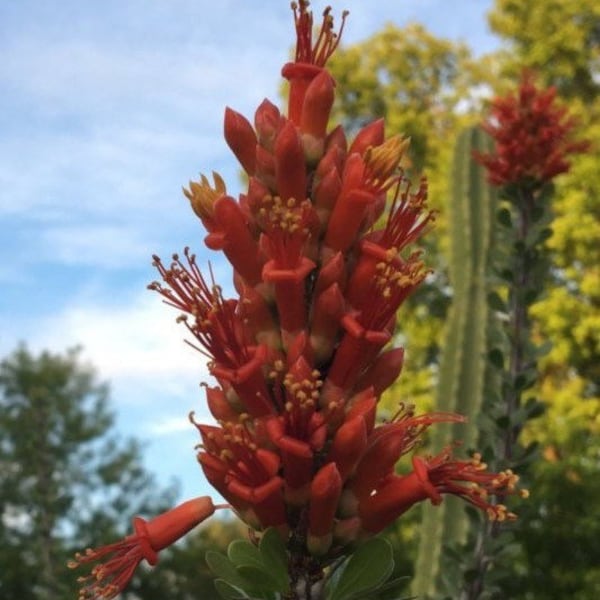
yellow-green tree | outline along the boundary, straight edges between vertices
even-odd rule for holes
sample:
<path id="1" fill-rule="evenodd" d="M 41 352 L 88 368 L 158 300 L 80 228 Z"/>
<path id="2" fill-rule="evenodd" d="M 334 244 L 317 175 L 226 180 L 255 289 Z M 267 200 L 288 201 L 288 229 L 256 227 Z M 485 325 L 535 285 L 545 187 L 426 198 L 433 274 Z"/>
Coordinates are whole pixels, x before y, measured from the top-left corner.
<path id="1" fill-rule="evenodd" d="M 552 0 L 542 3 L 531 0 L 497 0 L 490 16 L 490 25 L 506 42 L 506 49 L 501 58 L 505 75 L 514 76 L 524 67 L 532 69 L 546 85 L 554 85 L 568 104 L 569 111 L 577 117 L 582 135 L 591 142 L 591 152 L 573 158 L 571 171 L 557 180 L 553 206 L 555 214 L 553 234 L 547 243 L 553 254 L 553 276 L 544 298 L 533 307 L 539 338 L 552 341 L 552 348 L 541 364 L 540 396 L 547 404 L 546 414 L 530 426 L 525 435 L 541 443 L 542 453 L 535 469 L 529 513 L 524 516 L 520 536 L 527 552 L 521 575 L 513 580 L 514 590 L 526 588 L 519 597 L 536 599 L 576 597 L 584 600 L 598 597 L 600 589 L 600 487 L 598 483 L 600 468 L 600 246 L 600 176 L 598 156 L 600 145 L 600 5 L 593 0 Z"/>

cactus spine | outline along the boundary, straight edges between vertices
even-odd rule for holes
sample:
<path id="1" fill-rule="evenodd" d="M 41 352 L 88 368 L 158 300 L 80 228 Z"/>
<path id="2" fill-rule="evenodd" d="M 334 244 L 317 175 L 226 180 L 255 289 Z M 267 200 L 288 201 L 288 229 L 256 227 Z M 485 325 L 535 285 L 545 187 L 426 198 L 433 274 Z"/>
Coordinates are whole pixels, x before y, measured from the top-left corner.
<path id="1" fill-rule="evenodd" d="M 470 128 L 460 133 L 454 152 L 451 196 L 449 209 L 449 230 L 451 238 L 450 276 L 453 294 L 443 346 L 436 397 L 436 409 L 443 411 L 457 412 L 469 417 L 469 423 L 463 425 L 438 428 L 432 440 L 435 452 L 439 450 L 452 438 L 462 439 L 467 450 L 475 445 L 478 440 L 477 418 L 482 405 L 486 375 L 486 356 L 489 315 L 487 274 L 496 204 L 493 190 L 486 182 L 485 170 L 472 159 L 473 151 L 488 152 L 490 140 L 480 128 Z M 462 506 L 448 498 L 438 507 L 424 506 L 421 534 L 412 592 L 421 599 L 443 597 L 438 589 L 443 545 L 465 543 L 468 525 L 467 517 Z"/>

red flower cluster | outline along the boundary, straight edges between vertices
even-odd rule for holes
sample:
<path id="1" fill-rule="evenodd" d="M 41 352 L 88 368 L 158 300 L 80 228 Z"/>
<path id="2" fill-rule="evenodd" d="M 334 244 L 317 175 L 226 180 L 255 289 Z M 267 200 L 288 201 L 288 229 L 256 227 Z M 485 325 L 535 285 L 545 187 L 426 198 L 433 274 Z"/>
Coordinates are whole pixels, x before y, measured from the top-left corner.
<path id="1" fill-rule="evenodd" d="M 304 540 L 306 557 L 319 565 L 349 552 L 356 541 L 376 534 L 416 503 L 428 499 L 437 505 L 445 494 L 454 494 L 487 512 L 492 519 L 514 518 L 503 505 L 490 502 L 489 494 L 512 494 L 517 478 L 513 473 L 488 473 L 478 456 L 466 461 L 453 459 L 449 448 L 436 457 L 413 459 L 413 472 L 402 476 L 395 473 L 396 462 L 415 447 L 424 431 L 435 422 L 462 421 L 462 417 L 450 414 L 418 414 L 405 405 L 388 423 L 376 424 L 376 409 L 381 394 L 397 379 L 403 364 L 403 349 L 388 347 L 393 338 L 397 309 L 428 274 L 419 251 L 410 248 L 435 218 L 427 206 L 427 185 L 423 179 L 415 191 L 399 166 L 409 141 L 397 135 L 386 140 L 381 119 L 365 126 L 349 144 L 341 127 L 327 129 L 336 84 L 324 65 L 339 41 L 327 9 L 317 39 L 313 41 L 313 24 L 306 0 L 294 6 L 297 37 L 296 60 L 282 69 L 291 86 L 287 118 L 267 99 L 257 109 L 253 123 L 229 108 L 225 114 L 225 138 L 249 178 L 247 193 L 234 200 L 219 175 L 191 183 L 185 194 L 209 233 L 204 240 L 209 248 L 222 251 L 232 265 L 238 298 L 226 299 L 212 277 L 207 282 L 188 249 L 166 266 L 156 256 L 154 263 L 164 281 L 149 286 L 181 313 L 180 319 L 209 360 L 210 371 L 219 385 L 205 388 L 207 404 L 217 424 L 195 424 L 202 439 L 198 459 L 209 482 L 254 531 L 277 527 L 284 539 Z M 83 598 L 112 598 L 124 585 L 142 556 L 154 563 L 157 552 L 213 508 L 195 514 L 180 527 L 150 525 L 128 541 L 78 557 L 78 563 L 90 562 L 116 550 L 116 556 L 94 571 L 95 580 L 82 590 Z M 146 551 L 130 550 L 136 542 Z"/>
<path id="2" fill-rule="evenodd" d="M 556 104 L 556 88 L 550 88 L 543 90 L 536 88 L 533 75 L 526 71 L 522 76 L 518 93 L 496 98 L 492 104 L 490 117 L 483 127 L 495 140 L 495 149 L 493 153 L 476 156 L 487 169 L 490 183 L 499 186 L 514 184 L 523 184 L 537 188 L 569 169 L 568 155 L 585 151 L 589 145 L 586 141 L 573 141 L 572 136 L 575 125 L 574 119 L 568 117 L 566 108 Z"/>

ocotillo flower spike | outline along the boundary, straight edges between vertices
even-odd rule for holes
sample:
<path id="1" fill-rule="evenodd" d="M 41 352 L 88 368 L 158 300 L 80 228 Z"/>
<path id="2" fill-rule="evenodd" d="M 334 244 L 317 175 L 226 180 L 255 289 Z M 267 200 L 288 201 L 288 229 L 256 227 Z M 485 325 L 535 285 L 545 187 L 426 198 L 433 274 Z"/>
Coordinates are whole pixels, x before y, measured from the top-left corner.
<path id="1" fill-rule="evenodd" d="M 382 119 L 365 126 L 349 145 L 342 128 L 328 125 L 336 85 L 325 64 L 341 40 L 328 7 L 316 36 L 307 0 L 293 4 L 296 35 L 295 60 L 283 66 L 283 76 L 291 82 L 287 117 L 266 100 L 257 109 L 254 124 L 230 108 L 225 109 L 224 138 L 248 176 L 248 190 L 237 199 L 228 195 L 225 183 L 217 173 L 190 183 L 184 193 L 208 233 L 204 241 L 210 250 L 221 251 L 231 264 L 237 297 L 226 298 L 211 272 L 205 276 L 189 248 L 166 264 L 153 257 L 160 280 L 148 286 L 181 314 L 177 319 L 189 330 L 192 345 L 202 353 L 217 384 L 205 389 L 207 406 L 217 422 L 211 425 L 194 422 L 201 437 L 197 459 L 208 481 L 258 538 L 267 527 L 276 527 L 289 551 L 303 556 L 290 562 L 290 579 L 302 564 L 315 576 L 337 558 L 351 553 L 357 542 L 377 533 L 416 503 L 428 500 L 438 505 L 445 493 L 459 496 L 497 520 L 513 516 L 491 497 L 496 493 L 504 497 L 515 492 L 515 475 L 489 472 L 479 460 L 455 460 L 448 449 L 436 457 L 413 459 L 413 471 L 401 477 L 394 472 L 399 458 L 415 449 L 424 431 L 440 422 L 460 422 L 463 417 L 443 413 L 421 414 L 404 404 L 392 420 L 376 425 L 377 402 L 400 373 L 404 356 L 402 348 L 392 348 L 397 310 L 430 272 L 414 243 L 431 227 L 435 213 L 428 208 L 426 180 L 413 189 L 404 172 L 402 160 L 410 141 L 401 135 L 386 138 Z M 142 558 L 154 565 L 160 551 L 214 511 L 211 500 L 202 498 L 147 523 L 135 520 L 135 534 L 120 542 L 77 556 L 74 566 L 100 561 L 83 583 L 82 598 L 112 599 L 124 588 Z"/>

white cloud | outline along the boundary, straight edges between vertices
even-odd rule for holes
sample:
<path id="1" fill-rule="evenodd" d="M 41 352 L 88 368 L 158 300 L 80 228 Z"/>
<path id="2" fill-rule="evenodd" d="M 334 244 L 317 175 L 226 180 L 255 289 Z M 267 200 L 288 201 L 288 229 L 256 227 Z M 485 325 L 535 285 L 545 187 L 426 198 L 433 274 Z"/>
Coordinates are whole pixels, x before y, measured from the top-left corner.
<path id="1" fill-rule="evenodd" d="M 185 334 L 185 329 L 175 323 L 176 312 L 163 304 L 155 295 L 146 293 L 123 306 L 78 303 L 70 305 L 57 315 L 45 319 L 38 326 L 37 345 L 54 348 L 82 344 L 86 354 L 104 377 L 111 379 L 119 377 L 150 380 L 193 376 L 198 379 L 208 376 L 204 357 L 181 341 Z"/>

